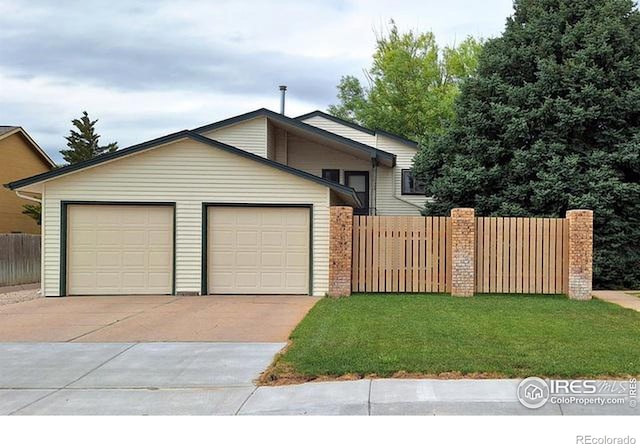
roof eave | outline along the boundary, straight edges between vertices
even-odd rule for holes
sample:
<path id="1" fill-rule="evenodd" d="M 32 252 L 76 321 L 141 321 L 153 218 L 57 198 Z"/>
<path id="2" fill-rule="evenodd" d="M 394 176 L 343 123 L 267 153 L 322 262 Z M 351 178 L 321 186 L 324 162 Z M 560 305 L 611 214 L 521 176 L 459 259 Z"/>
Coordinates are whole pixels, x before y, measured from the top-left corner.
<path id="1" fill-rule="evenodd" d="M 370 135 L 382 135 L 416 148 L 420 145 L 417 142 L 399 135 L 378 129 L 371 129 L 324 112 L 319 110 L 316 110 L 311 112 L 295 117 L 296 120 L 304 120 L 312 117 L 319 116 L 327 119 L 339 124 L 342 124 L 356 130 L 358 130 Z"/>
<path id="2" fill-rule="evenodd" d="M 120 150 L 98 156 L 92 159 L 33 176 L 8 183 L 3 186 L 12 190 L 18 190 L 27 186 L 34 185 L 111 161 L 147 150 L 155 147 L 187 138 L 254 160 L 300 177 L 323 185 L 343 195 L 351 198 L 358 207 L 363 206 L 352 188 L 331 182 L 320 177 L 271 160 L 227 144 L 209 138 L 188 130 L 178 132 Z"/>
<path id="3" fill-rule="evenodd" d="M 391 163 L 391 166 L 395 166 L 396 160 L 396 155 L 356 141 L 308 124 L 293 118 L 288 117 L 265 108 L 260 109 L 227 119 L 193 129 L 192 131 L 200 134 L 236 124 L 241 122 L 259 117 L 264 117 L 279 121 L 284 124 L 295 126 L 300 129 L 332 140 L 362 151 L 368 152 L 371 158 L 376 158 L 380 160 L 386 160 Z"/>

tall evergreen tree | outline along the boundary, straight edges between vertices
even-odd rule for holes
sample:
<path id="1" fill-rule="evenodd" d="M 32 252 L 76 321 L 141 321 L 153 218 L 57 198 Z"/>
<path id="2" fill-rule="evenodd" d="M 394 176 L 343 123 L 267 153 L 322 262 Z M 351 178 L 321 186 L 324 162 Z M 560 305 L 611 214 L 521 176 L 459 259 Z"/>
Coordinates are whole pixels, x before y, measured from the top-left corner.
<path id="1" fill-rule="evenodd" d="M 72 120 L 72 124 L 76 129 L 72 129 L 69 136 L 66 137 L 68 149 L 60 151 L 65 161 L 72 164 L 93 158 L 101 154 L 114 151 L 118 148 L 116 141 L 100 147 L 99 143 L 100 135 L 96 134 L 95 125 L 98 120 L 90 120 L 87 112 L 83 110 L 83 116 L 79 119 Z"/>
<path id="2" fill-rule="evenodd" d="M 632 0 L 515 0 L 515 14 L 508 19 L 503 36 L 488 41 L 480 57 L 477 75 L 465 82 L 456 105 L 456 121 L 446 133 L 423 148 L 416 159 L 415 171 L 427 184 L 427 194 L 435 196 L 435 201 L 427 204 L 425 214 L 444 214 L 456 206 L 475 207 L 479 215 L 524 216 L 563 216 L 568 208 L 594 209 L 595 223 L 594 274 L 596 287 L 640 287 L 640 14 Z"/>

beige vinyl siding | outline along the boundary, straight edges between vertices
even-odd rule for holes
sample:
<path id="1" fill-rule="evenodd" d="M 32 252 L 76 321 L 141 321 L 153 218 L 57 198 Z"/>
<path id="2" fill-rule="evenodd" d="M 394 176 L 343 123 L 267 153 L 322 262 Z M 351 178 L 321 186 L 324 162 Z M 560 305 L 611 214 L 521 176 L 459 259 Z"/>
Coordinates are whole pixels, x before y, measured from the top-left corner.
<path id="1" fill-rule="evenodd" d="M 286 203 L 313 204 L 313 295 L 324 295 L 328 289 L 329 207 L 329 189 L 323 186 L 248 159 L 190 140 L 183 140 L 46 182 L 43 198 L 44 211 L 43 224 L 44 241 L 43 256 L 43 285 L 45 296 L 59 296 L 60 250 L 60 200 L 176 202 L 176 292 L 200 292 L 201 258 L 202 202 L 237 203 Z"/>
<path id="2" fill-rule="evenodd" d="M 375 147 L 376 137 L 363 131 L 355 129 L 343 124 L 335 122 L 324 117 L 320 116 L 314 116 L 307 119 L 303 120 L 304 123 L 332 132 L 339 135 L 373 147 Z"/>
<path id="3" fill-rule="evenodd" d="M 205 136 L 264 157 L 267 157 L 268 138 L 267 121 L 266 117 L 258 117 L 253 119 L 204 133 L 202 134 Z"/>
<path id="4" fill-rule="evenodd" d="M 369 171 L 371 176 L 371 168 L 369 160 L 359 158 L 338 150 L 298 137 L 290 135 L 288 139 L 288 165 L 302 170 L 318 176 L 322 176 L 322 169 L 340 169 L 340 183 L 344 183 L 344 171 Z"/>
<path id="5" fill-rule="evenodd" d="M 416 148 L 407 145 L 385 136 L 377 135 L 377 141 L 376 148 L 395 154 L 397 157 L 395 168 L 378 167 L 377 195 L 377 209 L 379 215 L 419 215 L 421 209 L 426 202 L 426 198 L 422 196 L 406 195 L 401 195 L 401 169 L 411 169 L 413 162 L 413 158 L 417 152 Z"/>
<path id="6" fill-rule="evenodd" d="M 269 159 L 274 160 L 276 159 L 276 130 L 274 126 L 269 122 L 267 124 L 267 149 L 266 153 L 267 153 L 266 157 Z"/>

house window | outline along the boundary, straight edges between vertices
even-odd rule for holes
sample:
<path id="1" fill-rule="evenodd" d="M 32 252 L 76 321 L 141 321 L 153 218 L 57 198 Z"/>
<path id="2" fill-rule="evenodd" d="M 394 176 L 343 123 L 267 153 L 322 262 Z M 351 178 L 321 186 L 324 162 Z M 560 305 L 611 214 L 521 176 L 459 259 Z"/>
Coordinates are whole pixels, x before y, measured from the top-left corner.
<path id="1" fill-rule="evenodd" d="M 336 183 L 340 183 L 340 170 L 338 169 L 323 169 L 322 172 L 322 178 Z"/>
<path id="2" fill-rule="evenodd" d="M 402 195 L 425 195 L 425 188 L 423 183 L 422 183 L 414 177 L 412 171 L 409 169 L 402 169 L 402 187 L 401 191 Z"/>

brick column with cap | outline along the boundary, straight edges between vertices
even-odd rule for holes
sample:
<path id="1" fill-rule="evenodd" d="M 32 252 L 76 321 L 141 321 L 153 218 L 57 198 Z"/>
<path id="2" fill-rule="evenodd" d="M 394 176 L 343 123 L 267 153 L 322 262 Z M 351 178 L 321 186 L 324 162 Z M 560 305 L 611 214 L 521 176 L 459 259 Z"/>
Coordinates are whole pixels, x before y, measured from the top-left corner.
<path id="1" fill-rule="evenodd" d="M 452 232 L 450 238 L 452 242 L 451 250 L 452 266 L 452 273 L 451 292 L 452 296 L 461 296 L 466 297 L 474 295 L 475 287 L 475 214 L 473 208 L 456 208 L 451 210 L 451 226 Z"/>
<path id="2" fill-rule="evenodd" d="M 341 206 L 330 207 L 330 234 L 329 257 L 329 290 L 328 295 L 333 297 L 348 296 L 351 294 L 352 241 L 353 235 L 353 208 Z"/>
<path id="3" fill-rule="evenodd" d="M 568 221 L 569 242 L 568 247 L 568 297 L 571 299 L 582 300 L 590 300 L 592 296 L 593 246 L 593 211 L 589 210 L 571 210 L 566 212 L 566 217 Z"/>

